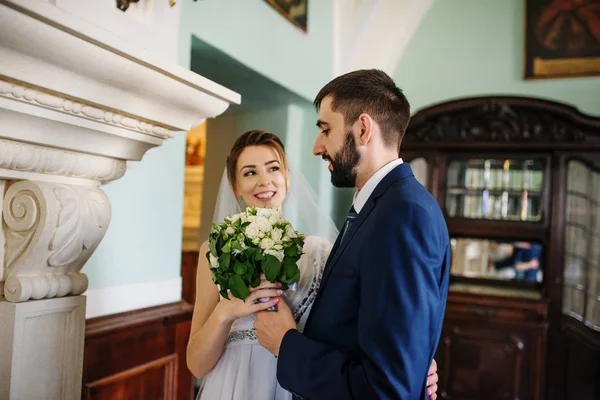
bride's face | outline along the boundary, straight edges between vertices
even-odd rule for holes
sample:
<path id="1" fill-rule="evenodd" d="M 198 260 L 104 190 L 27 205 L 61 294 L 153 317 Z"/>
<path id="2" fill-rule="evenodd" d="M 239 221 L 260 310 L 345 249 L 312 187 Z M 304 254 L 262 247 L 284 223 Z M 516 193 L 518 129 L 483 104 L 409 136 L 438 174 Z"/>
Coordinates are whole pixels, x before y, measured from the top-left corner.
<path id="1" fill-rule="evenodd" d="M 237 160 L 236 170 L 236 196 L 241 196 L 247 206 L 252 207 L 281 208 L 286 195 L 286 175 L 277 152 L 273 148 L 266 146 L 249 146 L 244 149 Z"/>

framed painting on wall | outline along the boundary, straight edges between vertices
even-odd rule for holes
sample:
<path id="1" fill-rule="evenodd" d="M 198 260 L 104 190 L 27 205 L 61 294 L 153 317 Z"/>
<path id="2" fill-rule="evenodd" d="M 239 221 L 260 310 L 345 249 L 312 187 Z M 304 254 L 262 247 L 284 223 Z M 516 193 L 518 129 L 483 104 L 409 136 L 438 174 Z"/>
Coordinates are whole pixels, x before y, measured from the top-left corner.
<path id="1" fill-rule="evenodd" d="M 600 0 L 525 0 L 525 21 L 526 29 L 525 52 L 525 79 L 532 79 L 589 76 L 600 76 Z"/>
<path id="2" fill-rule="evenodd" d="M 288 20 L 305 32 L 307 32 L 308 0 L 264 0 L 269 4 Z"/>

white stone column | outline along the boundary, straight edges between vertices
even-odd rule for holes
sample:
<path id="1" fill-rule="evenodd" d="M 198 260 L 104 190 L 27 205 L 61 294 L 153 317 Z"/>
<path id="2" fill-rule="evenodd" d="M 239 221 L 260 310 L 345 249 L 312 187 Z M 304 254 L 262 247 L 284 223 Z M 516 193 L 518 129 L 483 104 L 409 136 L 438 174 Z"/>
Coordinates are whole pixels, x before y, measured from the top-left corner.
<path id="1" fill-rule="evenodd" d="M 111 205 L 100 185 L 123 177 L 128 162 L 140 161 L 146 152 L 174 135 L 221 113 L 232 103 L 240 103 L 239 95 L 208 80 L 126 44 L 124 40 L 43 0 L 0 0 L 0 399 L 80 399 L 81 391 L 85 313 L 85 295 L 89 280 L 81 270 L 104 236 L 111 219 Z"/>

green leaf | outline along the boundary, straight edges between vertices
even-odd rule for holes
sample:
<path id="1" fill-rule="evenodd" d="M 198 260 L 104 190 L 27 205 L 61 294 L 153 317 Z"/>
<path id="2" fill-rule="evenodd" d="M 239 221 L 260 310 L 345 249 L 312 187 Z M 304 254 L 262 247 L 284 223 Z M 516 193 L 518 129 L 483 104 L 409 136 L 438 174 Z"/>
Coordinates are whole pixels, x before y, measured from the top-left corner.
<path id="1" fill-rule="evenodd" d="M 255 288 L 260 285 L 261 281 L 259 276 L 257 275 L 255 275 L 252 279 L 251 283 L 251 287 L 254 288 Z"/>
<path id="2" fill-rule="evenodd" d="M 234 262 L 233 270 L 236 274 L 240 275 L 244 275 L 247 271 L 247 266 L 243 263 L 240 262 L 236 260 Z"/>
<path id="3" fill-rule="evenodd" d="M 281 270 L 282 265 L 277 258 L 271 255 L 266 255 L 261 262 L 262 271 L 265 275 L 266 279 L 271 282 L 276 282 Z"/>
<path id="4" fill-rule="evenodd" d="M 231 243 L 231 248 L 235 250 L 237 250 L 241 252 L 243 251 L 243 249 L 240 244 L 239 241 L 235 240 L 232 240 Z"/>
<path id="5" fill-rule="evenodd" d="M 225 270 L 229 268 L 231 258 L 231 254 L 228 252 L 224 253 L 219 257 L 219 269 L 225 269 Z"/>
<path id="6" fill-rule="evenodd" d="M 221 289 L 220 292 L 221 296 L 229 300 L 228 291 L 227 289 Z"/>
<path id="7" fill-rule="evenodd" d="M 291 257 L 296 256 L 298 252 L 297 249 L 297 247 L 294 243 L 292 246 L 285 248 L 284 253 L 286 257 Z"/>
<path id="8" fill-rule="evenodd" d="M 283 267 L 286 275 L 288 279 L 296 275 L 296 271 L 299 271 L 296 262 L 294 258 L 291 258 L 285 257 L 283 263 Z M 286 282 L 288 283 L 292 283 L 293 281 L 291 282 Z"/>
<path id="9" fill-rule="evenodd" d="M 217 242 L 216 238 L 212 238 L 212 236 L 209 241 L 209 247 L 210 253 L 211 253 L 216 257 L 218 256 L 216 248 L 216 244 Z"/>
<path id="10" fill-rule="evenodd" d="M 253 264 L 249 262 L 246 262 L 245 264 L 246 268 L 246 272 L 244 275 L 244 280 L 247 282 L 251 282 L 256 270 Z"/>
<path id="11" fill-rule="evenodd" d="M 298 269 L 296 269 L 295 274 L 287 277 L 288 279 L 288 283 L 291 283 L 298 282 L 300 278 L 300 270 Z"/>
<path id="12" fill-rule="evenodd" d="M 229 288 L 232 295 L 238 298 L 243 300 L 249 295 L 249 291 L 242 279 L 239 275 L 232 275 L 229 279 L 228 284 L 229 282 Z"/>
<path id="13" fill-rule="evenodd" d="M 231 241 L 229 241 L 220 249 L 225 253 L 230 253 L 231 251 Z"/>
<path id="14" fill-rule="evenodd" d="M 284 291 L 288 289 L 288 284 L 284 282 L 283 282 L 281 287 L 280 289 Z"/>

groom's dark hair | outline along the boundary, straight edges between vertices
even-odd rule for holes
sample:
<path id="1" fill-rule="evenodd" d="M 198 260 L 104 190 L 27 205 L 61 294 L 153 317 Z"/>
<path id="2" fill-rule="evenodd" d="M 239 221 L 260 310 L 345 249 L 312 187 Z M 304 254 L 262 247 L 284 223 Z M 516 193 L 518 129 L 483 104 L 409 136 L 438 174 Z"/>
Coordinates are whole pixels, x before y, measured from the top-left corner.
<path id="1" fill-rule="evenodd" d="M 363 112 L 369 114 L 380 126 L 384 142 L 389 147 L 393 146 L 399 148 L 410 119 L 410 105 L 402 91 L 385 72 L 376 69 L 358 70 L 337 77 L 324 86 L 316 97 L 313 103 L 318 112 L 324 98 L 332 96 L 332 111 L 343 114 L 346 127 L 354 123 Z"/>

